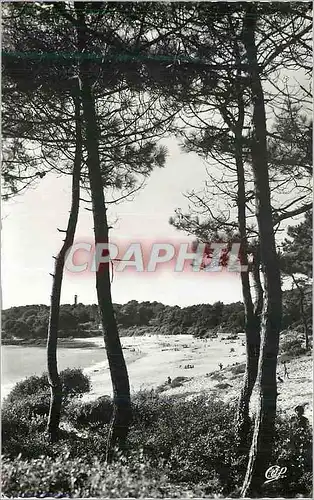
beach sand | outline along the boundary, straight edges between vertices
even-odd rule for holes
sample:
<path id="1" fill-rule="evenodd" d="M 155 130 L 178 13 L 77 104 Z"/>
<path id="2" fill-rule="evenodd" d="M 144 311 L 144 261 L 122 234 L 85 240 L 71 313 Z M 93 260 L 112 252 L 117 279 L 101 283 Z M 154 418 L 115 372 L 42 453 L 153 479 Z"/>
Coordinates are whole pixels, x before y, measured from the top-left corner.
<path id="1" fill-rule="evenodd" d="M 161 386 L 165 395 L 174 395 L 185 398 L 191 398 L 201 393 L 212 394 L 225 401 L 237 401 L 241 389 L 245 359 L 245 343 L 244 334 L 239 334 L 237 339 L 228 338 L 228 334 L 221 334 L 215 339 L 197 339 L 189 335 L 152 335 L 148 334 L 143 336 L 121 337 L 121 341 L 129 375 L 131 394 L 140 390 L 155 389 Z M 104 343 L 102 336 L 85 339 L 76 338 L 71 340 L 71 349 L 59 347 L 59 370 L 68 367 L 82 367 L 84 372 L 89 375 L 92 385 L 91 391 L 83 397 L 83 401 L 88 401 L 104 395 L 112 395 L 112 387 Z M 293 413 L 295 406 L 306 403 L 305 416 L 312 421 L 312 368 L 313 364 L 311 356 L 302 356 L 287 363 L 290 378 L 284 378 L 283 367 L 279 361 L 277 374 L 284 380 L 278 383 L 278 410 Z M 12 365 L 12 353 L 2 366 L 6 378 L 2 376 L 1 398 L 5 397 L 16 382 L 33 374 L 41 374 L 46 368 L 46 356 L 44 347 L 20 347 L 12 346 L 16 366 L 14 371 Z M 255 390 L 251 402 L 251 413 L 256 409 L 257 395 Z M 178 377 L 182 378 L 174 387 L 166 383 L 169 376 L 172 381 Z M 14 376 L 11 381 L 10 374 L 13 369 Z M 20 362 L 24 370 L 18 370 Z M 27 351 L 27 360 L 24 356 Z"/>
<path id="2" fill-rule="evenodd" d="M 128 369 L 131 392 L 135 392 L 142 389 L 150 389 L 165 384 L 165 395 L 180 395 L 184 397 L 192 397 L 203 392 L 215 394 L 220 398 L 226 401 L 237 400 L 243 379 L 243 373 L 234 374 L 233 365 L 245 362 L 244 334 L 239 334 L 237 341 L 226 339 L 226 334 L 214 339 L 197 339 L 189 335 L 168 336 L 164 335 L 149 335 L 138 337 L 122 337 L 121 341 Z M 312 421 L 312 358 L 307 355 L 293 360 L 288 364 L 289 378 L 278 384 L 278 410 L 292 413 L 296 405 L 306 403 L 305 416 Z M 84 396 L 83 400 L 91 400 L 103 395 L 112 395 L 112 388 L 107 360 L 85 369 L 84 372 L 90 376 L 92 384 L 92 389 L 90 393 Z M 180 387 L 172 388 L 166 384 L 167 378 L 183 377 L 187 378 Z M 99 346 L 103 345 L 102 337 L 95 337 L 88 340 Z M 251 411 L 256 410 L 257 396 L 256 392 L 252 396 Z M 279 363 L 278 374 L 283 378 L 283 371 Z M 222 369 L 218 366 L 222 363 Z"/>

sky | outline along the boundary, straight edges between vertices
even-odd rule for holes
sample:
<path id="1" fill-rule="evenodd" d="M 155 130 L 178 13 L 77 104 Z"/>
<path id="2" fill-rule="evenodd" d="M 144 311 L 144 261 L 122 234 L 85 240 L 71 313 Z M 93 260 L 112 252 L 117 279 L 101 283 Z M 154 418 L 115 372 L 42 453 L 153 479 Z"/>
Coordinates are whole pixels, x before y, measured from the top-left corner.
<path id="1" fill-rule="evenodd" d="M 2 305 L 4 309 L 13 306 L 31 304 L 49 304 L 51 289 L 54 260 L 52 256 L 57 254 L 62 244 L 62 234 L 56 229 L 66 227 L 71 195 L 71 179 L 51 174 L 45 177 L 34 187 L 12 200 L 2 203 Z M 176 208 L 187 209 L 187 201 L 183 195 L 187 190 L 200 189 L 206 177 L 205 164 L 195 153 L 183 153 L 175 139 L 168 139 L 166 143 L 168 150 L 168 156 L 165 168 L 153 171 L 144 188 L 129 201 L 110 206 L 108 213 L 110 222 L 114 226 L 110 234 L 114 242 L 117 238 L 127 242 L 144 242 L 149 245 L 155 242 L 176 243 L 191 241 L 194 239 L 172 228 L 168 221 Z M 154 273 L 129 272 L 114 272 L 112 287 L 112 294 L 114 303 L 125 303 L 131 300 L 145 301 L 158 301 L 165 304 L 184 306 L 201 303 L 212 303 L 219 301 L 226 303 L 241 300 L 240 274 L 225 272 L 175 272 L 171 263 Z M 87 304 L 96 303 L 95 274 L 90 272 L 72 274 L 67 271 L 64 276 L 61 303 L 73 303 L 74 295 L 78 295 L 78 301 Z M 81 207 L 75 241 L 92 243 L 93 237 L 91 212 Z"/>
<path id="2" fill-rule="evenodd" d="M 49 304 L 51 289 L 54 260 L 52 256 L 57 254 L 62 244 L 62 234 L 56 229 L 66 227 L 71 195 L 70 179 L 55 175 L 48 175 L 35 186 L 22 195 L 2 204 L 1 216 L 2 230 L 2 263 L 1 275 L 2 307 L 7 308 L 15 305 L 36 304 Z M 176 208 L 187 209 L 187 201 L 183 195 L 187 190 L 200 189 L 206 178 L 205 163 L 194 153 L 183 153 L 175 139 L 167 139 L 167 143 L 169 154 L 165 168 L 153 171 L 144 188 L 136 194 L 132 201 L 126 201 L 115 206 L 111 205 L 108 211 L 110 221 L 114 227 L 110 233 L 113 240 L 117 238 L 131 242 L 143 241 L 150 244 L 156 241 L 170 243 L 187 242 L 187 237 L 170 226 L 168 221 Z M 226 303 L 241 300 L 241 287 L 239 274 L 223 272 L 210 273 L 176 272 L 169 266 L 165 266 L 162 271 L 151 273 L 129 272 L 114 273 L 112 288 L 113 302 L 124 303 L 134 299 L 140 301 L 159 301 L 165 304 L 185 306 L 200 303 L 213 303 L 220 300 Z M 72 274 L 65 272 L 61 299 L 61 303 L 73 303 L 74 295 L 78 295 L 78 301 L 87 304 L 96 303 L 95 276 L 92 272 Z M 93 242 L 92 214 L 81 207 L 75 241 Z M 278 73 L 274 83 L 294 86 L 298 81 L 308 88 L 309 81 L 303 71 L 292 70 Z M 273 93 L 273 87 L 266 82 L 266 89 Z"/>

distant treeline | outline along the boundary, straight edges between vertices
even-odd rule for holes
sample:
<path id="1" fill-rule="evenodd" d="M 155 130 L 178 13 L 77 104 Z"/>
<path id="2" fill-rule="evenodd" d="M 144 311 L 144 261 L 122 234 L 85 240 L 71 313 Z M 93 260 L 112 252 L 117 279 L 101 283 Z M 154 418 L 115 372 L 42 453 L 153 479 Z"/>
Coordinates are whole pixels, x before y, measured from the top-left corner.
<path id="1" fill-rule="evenodd" d="M 162 334 L 190 334 L 200 337 L 206 337 L 218 332 L 238 333 L 244 330 L 244 307 L 242 302 L 227 304 L 220 302 L 212 304 L 200 304 L 182 308 L 178 306 L 170 306 L 157 302 L 139 302 L 133 300 L 125 304 L 114 304 L 115 313 L 119 328 L 123 330 L 124 334 L 145 333 L 145 326 L 150 332 Z M 26 339 L 42 339 L 46 337 L 49 318 L 49 307 L 45 305 L 27 305 L 23 306 L 13 307 L 3 311 L 2 332 L 2 339 L 9 339 L 15 337 Z M 59 337 L 88 337 L 102 334 L 99 328 L 100 322 L 97 304 L 85 305 L 80 303 L 76 305 L 65 304 L 61 306 L 59 332 Z M 284 309 L 282 329 L 291 328 L 302 329 L 302 320 L 297 290 L 284 291 Z M 306 294 L 305 307 L 305 313 L 309 324 L 311 324 L 311 290 Z"/>

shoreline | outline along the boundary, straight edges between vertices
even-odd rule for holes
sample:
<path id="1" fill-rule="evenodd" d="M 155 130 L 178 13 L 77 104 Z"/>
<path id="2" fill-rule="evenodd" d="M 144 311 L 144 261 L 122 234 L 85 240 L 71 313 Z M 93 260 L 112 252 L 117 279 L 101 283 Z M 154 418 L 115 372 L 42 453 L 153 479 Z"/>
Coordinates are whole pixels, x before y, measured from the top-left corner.
<path id="1" fill-rule="evenodd" d="M 88 349 L 93 348 L 104 348 L 104 346 L 99 345 L 88 338 L 58 338 L 58 348 L 69 348 L 67 349 L 76 348 L 84 348 Z M 10 340 L 6 339 L 1 339 L 1 346 L 22 347 L 41 347 L 45 348 L 47 343 L 46 339 L 19 339 Z M 98 337 L 102 340 L 104 338 Z"/>
<path id="2" fill-rule="evenodd" d="M 189 398 L 202 393 L 211 393 L 218 396 L 227 401 L 235 400 L 238 396 L 243 380 L 244 365 L 246 356 L 242 335 L 238 335 L 237 339 L 219 337 L 214 339 L 197 339 L 188 334 L 178 335 L 149 334 L 137 336 L 124 336 L 120 338 L 129 375 L 131 394 L 141 390 L 160 389 L 167 396 L 172 396 Z M 278 384 L 278 410 L 292 412 L 297 404 L 306 404 L 306 416 L 312 422 L 312 356 L 304 355 L 299 357 L 288 359 L 289 378 L 284 377 L 283 368 L 279 356 L 277 374 L 281 379 Z M 81 348 L 83 353 L 86 346 L 85 360 L 90 358 L 90 363 L 84 365 L 83 372 L 90 377 L 92 386 L 90 392 L 82 397 L 84 401 L 93 400 L 104 395 L 112 395 L 112 384 L 102 336 L 88 338 L 75 338 L 59 344 L 60 351 L 66 355 L 67 342 L 72 347 Z M 87 345 L 101 356 L 101 361 L 92 361 L 92 352 L 89 358 Z M 256 387 L 251 402 L 251 411 L 255 410 L 258 398 Z M 174 384 L 167 383 L 168 376 Z M 2 386 L 1 396 L 3 397 L 3 389 L 7 390 Z M 74 355 L 76 349 L 71 350 Z M 28 347 L 25 343 L 22 347 Z"/>

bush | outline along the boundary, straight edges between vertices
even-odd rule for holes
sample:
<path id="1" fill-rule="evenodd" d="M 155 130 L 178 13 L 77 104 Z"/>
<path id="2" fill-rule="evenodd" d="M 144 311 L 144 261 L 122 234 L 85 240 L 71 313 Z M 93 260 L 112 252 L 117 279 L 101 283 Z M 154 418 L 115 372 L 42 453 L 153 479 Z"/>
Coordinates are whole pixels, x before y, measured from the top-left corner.
<path id="1" fill-rule="evenodd" d="M 182 386 L 184 383 L 185 382 L 189 380 L 187 377 L 181 376 L 177 376 L 179 377 L 175 377 L 172 381 L 170 385 L 172 389 L 173 388 L 174 388 Z"/>
<path id="2" fill-rule="evenodd" d="M 48 392 L 41 392 L 37 394 L 27 395 L 20 399 L 5 400 L 2 406 L 1 430 L 2 434 L 2 453 L 11 457 L 17 457 L 20 453 L 25 457 L 33 457 L 41 455 L 47 451 L 47 444 L 44 436 L 49 410 L 50 398 Z"/>
<path id="3" fill-rule="evenodd" d="M 233 386 L 228 383 L 219 383 L 215 385 L 215 389 L 220 390 L 225 390 Z"/>
<path id="4" fill-rule="evenodd" d="M 72 398 L 75 397 L 82 397 L 84 394 L 89 392 L 91 388 L 91 384 L 89 376 L 85 375 L 81 369 L 67 369 L 60 372 L 60 378 L 62 383 L 63 391 L 64 396 Z"/>
<path id="5" fill-rule="evenodd" d="M 213 372 L 208 374 L 207 375 L 213 380 L 221 381 L 224 380 L 226 376 L 224 372 L 218 371 Z"/>
<path id="6" fill-rule="evenodd" d="M 41 392 L 37 394 L 32 394 L 18 400 L 5 400 L 3 404 L 3 412 L 9 412 L 13 409 L 18 414 L 26 416 L 24 417 L 29 417 L 33 415 L 38 415 L 43 416 L 48 415 L 49 411 L 50 399 L 50 395 L 45 392 Z"/>
<path id="7" fill-rule="evenodd" d="M 45 432 L 50 403 L 50 390 L 46 373 L 41 376 L 33 376 L 17 383 L 4 401 L 2 407 L 2 452 L 7 455 L 14 457 L 21 453 L 25 457 L 34 457 L 51 452 L 45 436 Z M 90 379 L 80 370 L 73 370 L 67 369 L 60 373 L 60 377 L 63 387 L 63 406 L 67 405 L 75 396 L 79 397 L 90 389 Z"/>
<path id="8" fill-rule="evenodd" d="M 14 401 L 18 401 L 22 399 L 27 396 L 34 395 L 37 393 L 47 392 L 49 389 L 48 379 L 46 373 L 41 376 L 32 376 L 25 379 L 21 381 L 16 383 L 10 392 L 5 401 L 13 402 Z"/>
<path id="9" fill-rule="evenodd" d="M 2 461 L 3 493 L 10 496 L 62 495 L 67 496 L 137 497 L 150 496 L 154 497 L 225 496 L 237 496 L 244 477 L 247 457 L 238 455 L 235 436 L 235 407 L 205 394 L 188 400 L 160 395 L 153 391 L 140 391 L 132 397 L 133 420 L 130 430 L 124 459 L 116 455 L 116 461 L 110 466 L 105 465 L 104 458 L 112 404 L 110 398 L 104 397 L 89 403 L 71 402 L 65 416 L 67 421 L 86 430 L 82 435 L 69 434 L 56 447 L 47 449 L 43 436 L 45 417 L 37 416 L 28 420 L 12 413 L 10 434 L 5 435 L 12 443 L 16 432 L 20 432 L 20 439 L 14 444 L 16 450 L 22 453 L 23 457 L 38 457 L 32 460 L 19 459 Z M 294 496 L 298 493 L 309 496 L 311 485 L 311 428 L 301 429 L 286 418 L 277 418 L 275 449 L 270 463 L 286 466 L 289 471 L 284 481 L 275 481 L 265 487 L 265 496 Z M 53 459 L 39 455 L 52 455 Z"/>
<path id="10" fill-rule="evenodd" d="M 67 411 L 68 419 L 73 425 L 79 428 L 90 427 L 96 427 L 101 426 L 104 424 L 108 424 L 110 421 L 113 409 L 113 405 L 112 400 L 109 396 L 103 396 L 91 402 L 84 402 L 86 403 L 76 401 L 70 404 Z"/>
<path id="11" fill-rule="evenodd" d="M 165 474 L 153 468 L 139 456 L 135 457 L 130 464 L 126 465 L 123 461 L 110 466 L 95 458 L 91 462 L 80 458 L 69 460 L 68 455 L 63 455 L 54 459 L 42 457 L 36 461 L 16 460 L 12 462 L 5 459 L 2 464 L 2 479 L 3 483 L 2 490 L 3 494 L 18 497 L 70 496 L 83 498 L 90 497 L 113 498 L 144 497 L 159 498 L 164 497 L 168 498 L 198 496 L 198 487 L 193 489 L 183 485 L 180 487 L 170 484 Z"/>
<path id="12" fill-rule="evenodd" d="M 236 364 L 230 368 L 230 370 L 234 376 L 235 375 L 241 374 L 245 372 L 246 367 L 245 363 L 239 363 L 241 364 Z"/>
<path id="13" fill-rule="evenodd" d="M 171 480 L 177 482 L 187 482 L 195 484 L 204 481 L 213 484 L 219 482 L 219 489 L 233 488 L 237 479 L 235 440 L 233 420 L 234 420 L 234 410 L 230 406 L 212 398 L 201 396 L 190 401 L 186 401 L 160 396 L 153 391 L 137 394 L 133 401 L 133 424 L 129 439 L 131 448 L 141 447 L 145 456 L 149 457 L 152 462 L 156 467 L 159 460 L 163 460 L 163 468 Z"/>
<path id="14" fill-rule="evenodd" d="M 280 341 L 280 351 L 282 354 L 286 354 L 292 357 L 297 357 L 303 355 L 307 352 L 305 348 L 303 339 L 298 335 L 295 333 L 290 333 Z"/>
<path id="15" fill-rule="evenodd" d="M 45 431 L 47 423 L 47 417 L 44 415 L 36 414 L 33 407 L 40 407 L 43 412 L 49 410 L 49 401 L 46 407 L 46 401 L 40 401 L 40 394 L 38 397 L 30 396 L 23 400 L 12 403 L 7 403 L 2 410 L 1 426 L 2 438 L 2 453 L 13 458 L 21 454 L 25 457 L 31 458 L 42 455 L 49 452 L 48 444 L 45 435 Z"/>
<path id="16" fill-rule="evenodd" d="M 64 398 L 80 397 L 85 393 L 90 391 L 91 386 L 89 377 L 83 373 L 82 369 L 67 369 L 60 372 L 60 378 L 62 385 L 63 394 Z M 44 373 L 40 376 L 32 376 L 25 379 L 15 385 L 7 397 L 6 400 L 10 402 L 17 401 L 31 395 L 46 393 L 46 394 L 50 393 L 50 388 L 47 373 Z"/>
<path id="17" fill-rule="evenodd" d="M 287 468 L 288 473 L 282 482 L 278 486 L 273 485 L 270 489 L 271 494 L 275 486 L 275 491 L 278 495 L 294 497 L 298 495 L 302 495 L 312 498 L 311 490 L 312 486 L 312 429 L 309 424 L 307 427 L 301 427 L 295 421 L 279 416 L 276 423 L 276 437 L 274 451 L 274 463 Z"/>

